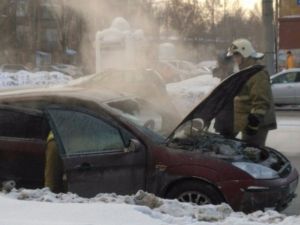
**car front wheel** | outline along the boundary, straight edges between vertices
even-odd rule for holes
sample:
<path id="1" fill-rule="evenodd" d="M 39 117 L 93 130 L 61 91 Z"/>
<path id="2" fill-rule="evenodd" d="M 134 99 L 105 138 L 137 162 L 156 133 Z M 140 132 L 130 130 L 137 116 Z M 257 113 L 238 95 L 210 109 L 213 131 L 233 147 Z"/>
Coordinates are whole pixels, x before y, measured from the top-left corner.
<path id="1" fill-rule="evenodd" d="M 219 204 L 225 201 L 222 197 L 214 187 L 210 185 L 203 182 L 189 181 L 185 182 L 183 182 L 173 186 L 169 192 L 168 192 L 166 197 L 172 199 L 177 199 L 182 202 L 188 202 L 193 203 L 198 205 L 215 204 Z"/>

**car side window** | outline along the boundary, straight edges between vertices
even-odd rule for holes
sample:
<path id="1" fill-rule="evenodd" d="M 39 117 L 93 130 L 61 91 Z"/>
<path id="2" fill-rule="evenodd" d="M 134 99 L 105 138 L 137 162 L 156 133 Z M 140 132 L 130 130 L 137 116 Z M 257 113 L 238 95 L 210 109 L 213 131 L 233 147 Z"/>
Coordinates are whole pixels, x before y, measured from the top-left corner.
<path id="1" fill-rule="evenodd" d="M 55 126 L 57 132 L 64 147 L 65 153 L 67 156 L 79 154 L 98 153 L 117 151 L 122 151 L 124 148 L 124 141 L 121 135 L 120 130 L 112 126 L 106 122 L 98 118 L 93 116 L 86 113 L 76 111 L 66 110 L 56 110 L 50 109 L 49 113 Z"/>
<path id="2" fill-rule="evenodd" d="M 292 83 L 296 82 L 297 73 L 293 72 L 289 72 L 291 73 L 286 73 L 279 76 L 275 78 L 274 78 L 272 83 L 275 84 L 279 84 Z"/>
<path id="3" fill-rule="evenodd" d="M 35 139 L 46 140 L 47 135 L 49 131 L 49 127 L 47 121 L 44 117 L 27 113 L 20 112 L 8 109 L 0 109 L 0 137 L 20 138 L 27 139 Z"/>
<path id="4" fill-rule="evenodd" d="M 300 83 L 300 72 L 297 72 L 297 76 L 295 82 Z"/>

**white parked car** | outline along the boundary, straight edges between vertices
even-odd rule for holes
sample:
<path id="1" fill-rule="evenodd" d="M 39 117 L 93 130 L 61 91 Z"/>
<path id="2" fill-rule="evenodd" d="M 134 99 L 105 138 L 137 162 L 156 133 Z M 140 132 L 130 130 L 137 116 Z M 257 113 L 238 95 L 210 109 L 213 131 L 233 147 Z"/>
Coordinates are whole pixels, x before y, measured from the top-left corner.
<path id="1" fill-rule="evenodd" d="M 300 104 L 300 68 L 295 68 L 293 69 L 285 70 L 272 76 L 271 77 L 272 88 L 274 99 L 275 104 L 278 105 L 293 105 Z"/>

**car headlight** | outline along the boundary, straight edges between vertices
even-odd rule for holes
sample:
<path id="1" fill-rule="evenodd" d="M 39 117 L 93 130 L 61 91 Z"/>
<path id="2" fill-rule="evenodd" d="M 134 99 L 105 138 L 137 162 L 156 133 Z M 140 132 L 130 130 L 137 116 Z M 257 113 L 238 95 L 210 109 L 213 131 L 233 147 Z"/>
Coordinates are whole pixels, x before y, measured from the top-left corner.
<path id="1" fill-rule="evenodd" d="M 274 170 L 265 166 L 253 163 L 245 162 L 234 162 L 233 165 L 246 172 L 254 178 L 259 179 L 274 179 L 279 177 L 277 172 Z"/>

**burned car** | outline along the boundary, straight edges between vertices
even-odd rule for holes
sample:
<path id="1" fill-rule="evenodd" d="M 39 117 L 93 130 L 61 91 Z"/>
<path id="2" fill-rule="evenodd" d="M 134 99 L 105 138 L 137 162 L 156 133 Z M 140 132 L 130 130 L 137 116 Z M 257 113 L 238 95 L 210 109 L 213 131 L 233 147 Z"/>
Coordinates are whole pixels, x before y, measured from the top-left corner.
<path id="1" fill-rule="evenodd" d="M 268 208 L 283 209 L 293 199 L 298 180 L 298 173 L 285 156 L 272 148 L 251 146 L 239 140 L 225 138 L 217 134 L 210 133 L 207 129 L 211 121 L 238 92 L 242 86 L 249 78 L 262 69 L 262 66 L 253 66 L 231 76 L 225 80 L 189 114 L 182 121 L 175 130 L 168 130 L 160 110 L 140 98 L 103 90 L 99 91 L 79 88 L 71 88 L 24 91 L 0 94 L 0 178 L 2 182 L 15 180 L 17 187 L 36 188 L 43 187 L 46 141 L 49 130 L 53 131 L 63 163 L 69 191 L 89 198 L 101 192 L 123 194 L 132 194 L 141 189 L 159 196 L 197 204 L 217 204 L 225 201 L 235 210 L 241 210 L 247 212 Z"/>

